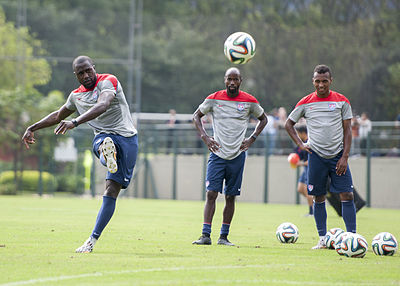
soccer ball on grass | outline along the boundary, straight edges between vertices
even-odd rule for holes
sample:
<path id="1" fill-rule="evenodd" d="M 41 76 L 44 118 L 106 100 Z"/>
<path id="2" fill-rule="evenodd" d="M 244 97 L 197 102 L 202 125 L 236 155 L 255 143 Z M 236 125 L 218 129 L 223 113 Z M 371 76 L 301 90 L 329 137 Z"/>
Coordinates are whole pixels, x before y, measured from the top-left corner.
<path id="1" fill-rule="evenodd" d="M 341 250 L 345 256 L 349 257 L 358 258 L 362 258 L 365 256 L 368 249 L 368 244 L 364 237 L 359 234 L 354 233 L 348 235 L 344 237 L 340 245 L 341 249 Z"/>
<path id="2" fill-rule="evenodd" d="M 335 248 L 336 252 L 340 255 L 344 255 L 342 250 L 341 247 L 341 243 L 345 237 L 353 234 L 350 232 L 342 232 L 336 236 L 335 243 Z"/>
<path id="3" fill-rule="evenodd" d="M 344 233 L 344 230 L 340 228 L 331 228 L 326 234 L 324 239 L 325 241 L 326 247 L 330 249 L 335 249 L 335 241 L 337 237 L 338 236 L 342 233 Z"/>
<path id="4" fill-rule="evenodd" d="M 381 232 L 374 237 L 371 244 L 373 252 L 377 255 L 392 256 L 397 252 L 398 248 L 398 243 L 396 239 L 391 233 L 387 232 Z"/>
<path id="5" fill-rule="evenodd" d="M 277 230 L 276 231 L 276 236 L 278 240 L 282 243 L 294 243 L 297 241 L 299 234 L 298 228 L 293 224 L 289 222 L 285 222 L 278 226 Z"/>
<path id="6" fill-rule="evenodd" d="M 252 36 L 247 33 L 243 32 L 237 32 L 232 34 L 228 37 L 224 43 L 224 53 L 229 61 L 235 64 L 244 64 L 250 61 L 254 57 L 256 50 L 256 44 Z"/>

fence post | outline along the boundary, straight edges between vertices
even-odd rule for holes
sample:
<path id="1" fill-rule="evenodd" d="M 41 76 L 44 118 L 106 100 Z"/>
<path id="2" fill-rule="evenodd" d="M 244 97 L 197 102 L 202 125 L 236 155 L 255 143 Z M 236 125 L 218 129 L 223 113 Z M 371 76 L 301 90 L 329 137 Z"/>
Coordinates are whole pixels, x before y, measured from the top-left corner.
<path id="1" fill-rule="evenodd" d="M 201 186 L 202 198 L 203 202 L 205 200 L 206 190 L 204 188 L 206 180 L 207 164 L 208 153 L 208 149 L 205 145 L 202 149 L 203 149 L 203 172 Z"/>
<path id="2" fill-rule="evenodd" d="M 96 182 L 95 178 L 96 174 L 95 170 L 96 160 L 97 159 L 94 154 L 95 153 L 91 152 L 92 158 L 91 174 L 90 177 L 90 186 L 91 196 L 94 197 L 95 197 L 96 189 Z"/>
<path id="3" fill-rule="evenodd" d="M 42 178 L 43 166 L 43 149 L 42 142 L 40 139 L 39 144 L 39 170 L 38 187 L 38 192 L 41 197 L 43 193 L 43 182 Z"/>
<path id="4" fill-rule="evenodd" d="M 296 176 L 295 187 L 296 199 L 296 203 L 297 205 L 300 204 L 300 195 L 298 191 L 297 192 L 297 187 L 300 174 L 300 167 L 297 167 L 296 170 Z"/>
<path id="5" fill-rule="evenodd" d="M 367 157 L 366 184 L 366 203 L 367 207 L 370 207 L 371 205 L 371 132 L 368 132 L 367 137 Z"/>
<path id="6" fill-rule="evenodd" d="M 268 203 L 268 176 L 269 170 L 268 172 L 269 162 L 269 137 L 268 132 L 265 132 L 265 136 L 263 137 L 264 141 L 264 146 L 265 146 L 264 150 L 265 160 L 264 179 L 264 203 Z"/>
<path id="7" fill-rule="evenodd" d="M 176 130 L 174 129 L 172 129 L 173 151 L 173 164 L 172 183 L 172 199 L 175 200 L 177 199 L 177 141 Z"/>

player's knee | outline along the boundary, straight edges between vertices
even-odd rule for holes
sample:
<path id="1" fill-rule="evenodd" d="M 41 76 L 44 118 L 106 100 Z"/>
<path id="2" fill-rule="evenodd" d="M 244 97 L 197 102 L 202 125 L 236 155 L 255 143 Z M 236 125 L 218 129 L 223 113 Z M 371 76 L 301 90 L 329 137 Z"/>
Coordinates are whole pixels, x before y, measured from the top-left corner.
<path id="1" fill-rule="evenodd" d="M 314 196 L 314 201 L 317 203 L 321 203 L 325 201 L 325 195 L 320 195 L 318 196 Z"/>
<path id="2" fill-rule="evenodd" d="M 234 203 L 235 201 L 235 196 L 230 195 L 226 195 L 225 198 L 226 202 L 229 203 Z"/>
<path id="3" fill-rule="evenodd" d="M 208 190 L 207 193 L 207 200 L 211 201 L 215 201 L 218 195 L 218 192 L 214 191 L 212 191 Z"/>
<path id="4" fill-rule="evenodd" d="M 340 197 L 341 201 L 350 201 L 354 200 L 354 196 L 353 193 L 349 192 L 342 192 L 344 193 L 340 193 Z"/>

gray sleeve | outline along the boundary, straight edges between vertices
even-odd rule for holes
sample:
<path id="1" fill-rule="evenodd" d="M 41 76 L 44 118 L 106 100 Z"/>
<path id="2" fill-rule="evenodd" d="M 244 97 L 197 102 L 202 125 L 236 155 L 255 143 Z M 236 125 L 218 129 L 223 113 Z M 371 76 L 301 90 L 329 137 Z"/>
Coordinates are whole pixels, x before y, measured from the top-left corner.
<path id="1" fill-rule="evenodd" d="M 210 112 L 212 112 L 212 111 L 214 100 L 209 99 L 205 99 L 203 103 L 201 105 L 200 103 L 199 109 L 201 113 L 206 114 Z"/>
<path id="2" fill-rule="evenodd" d="M 304 105 L 300 105 L 296 107 L 295 108 L 289 115 L 288 118 L 294 122 L 298 122 L 299 119 L 304 116 Z"/>
<path id="3" fill-rule="evenodd" d="M 352 115 L 352 111 L 351 107 L 349 103 L 345 102 L 342 108 L 342 116 L 343 120 L 351 119 L 353 117 Z"/>
<path id="4" fill-rule="evenodd" d="M 73 95 L 73 93 L 69 93 L 71 94 L 69 95 L 65 105 L 67 109 L 72 110 L 76 111 L 75 110 L 77 109 L 75 103 Z"/>
<path id="5" fill-rule="evenodd" d="M 250 109 L 251 114 L 255 116 L 257 118 L 258 118 L 264 113 L 264 109 L 259 105 L 261 104 L 256 103 L 252 103 L 251 106 L 251 111 Z"/>
<path id="6" fill-rule="evenodd" d="M 117 93 L 116 89 L 110 80 L 106 79 L 104 80 L 99 82 L 97 86 L 97 89 L 98 87 L 100 93 L 104 92 L 105 91 L 109 91 L 114 93 L 115 94 Z"/>

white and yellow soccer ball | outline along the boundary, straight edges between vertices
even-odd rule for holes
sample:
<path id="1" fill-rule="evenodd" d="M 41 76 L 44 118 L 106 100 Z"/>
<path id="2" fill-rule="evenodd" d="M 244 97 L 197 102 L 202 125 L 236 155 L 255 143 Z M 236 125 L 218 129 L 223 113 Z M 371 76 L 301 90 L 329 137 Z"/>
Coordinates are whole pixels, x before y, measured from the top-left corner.
<path id="1" fill-rule="evenodd" d="M 340 246 L 342 252 L 344 256 L 355 258 L 362 258 L 365 256 L 368 249 L 368 244 L 364 237 L 362 235 L 355 233 L 345 236 L 343 239 Z"/>
<path id="2" fill-rule="evenodd" d="M 340 228 L 331 228 L 326 234 L 324 239 L 325 241 L 326 247 L 330 249 L 335 249 L 335 241 L 338 235 L 339 235 L 342 233 L 344 233 L 344 230 Z"/>
<path id="3" fill-rule="evenodd" d="M 297 226 L 292 223 L 288 222 L 286 222 L 279 225 L 276 231 L 276 236 L 278 240 L 282 243 L 294 243 L 298 240 L 299 234 L 299 232 Z"/>
<path id="4" fill-rule="evenodd" d="M 392 256 L 397 252 L 398 248 L 398 243 L 395 237 L 391 233 L 387 232 L 382 232 L 378 234 L 373 238 L 371 246 L 373 251 L 376 255 L 391 256 Z"/>
<path id="5" fill-rule="evenodd" d="M 244 64 L 250 61 L 254 57 L 256 50 L 256 42 L 250 34 L 243 32 L 237 32 L 232 34 L 228 37 L 224 43 L 224 53 L 229 61 L 235 64 Z"/>

